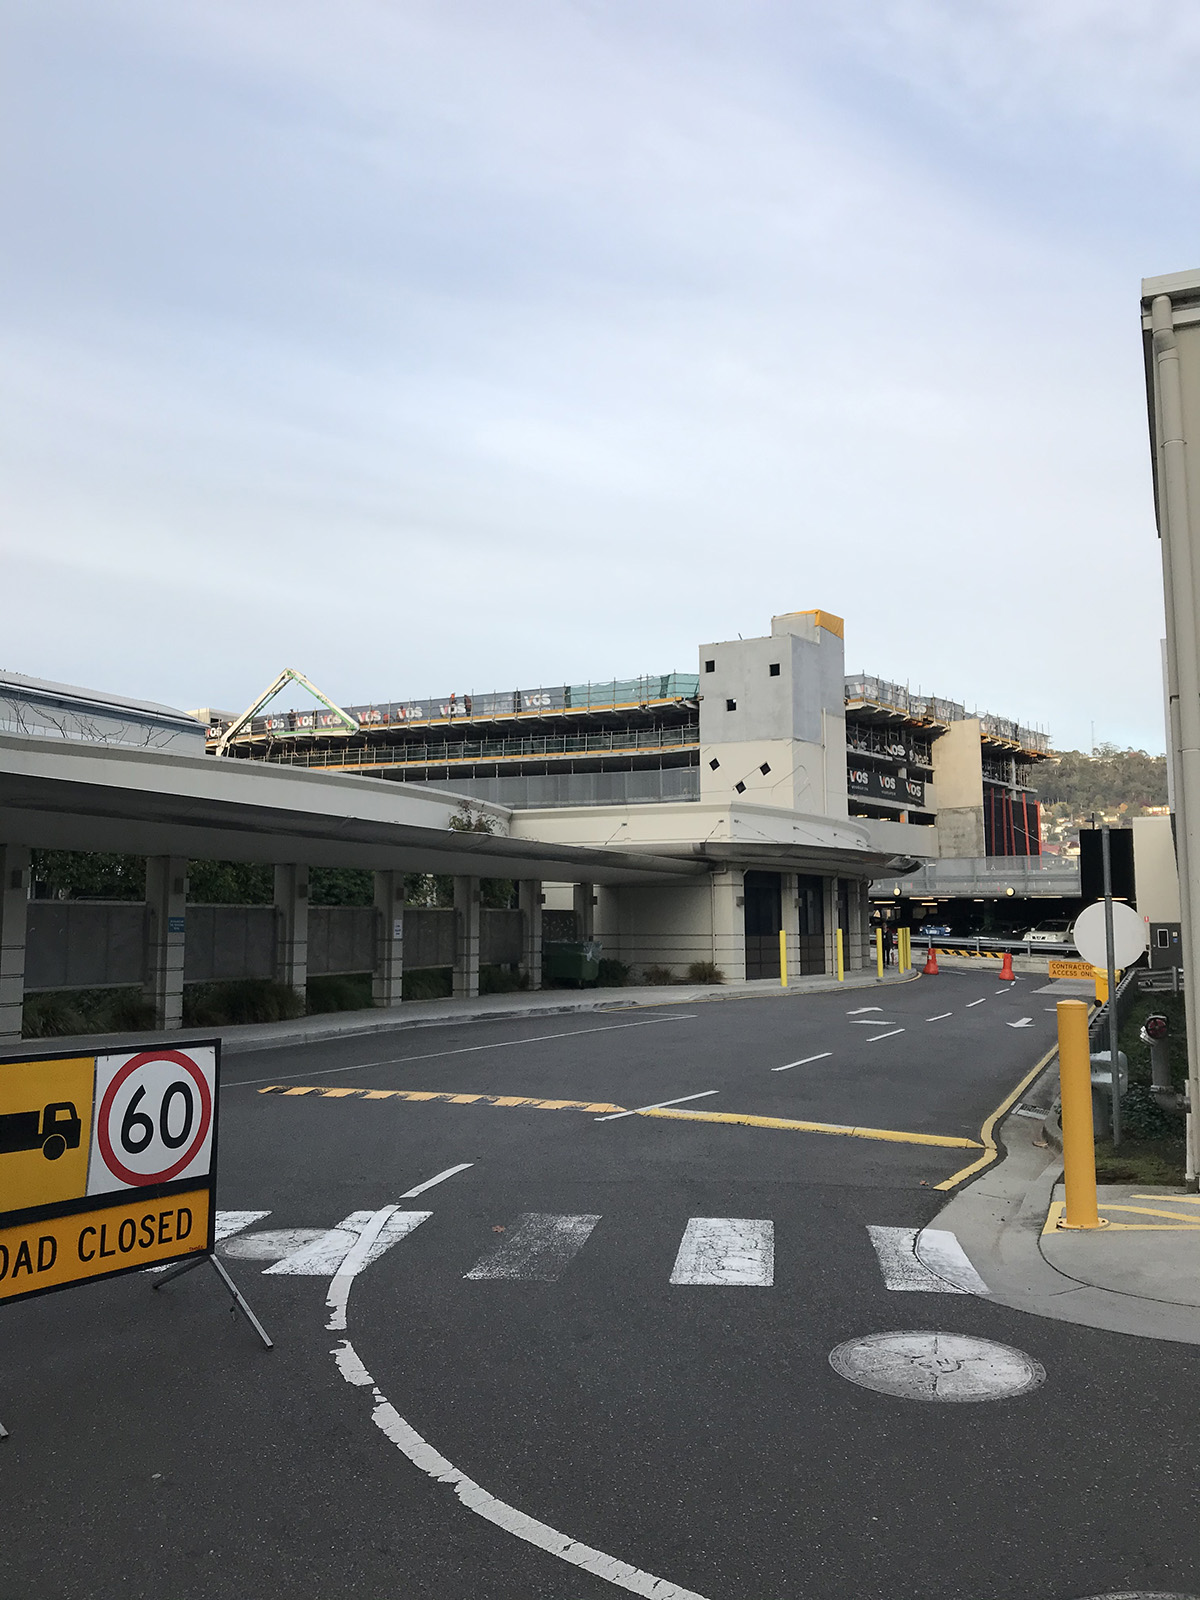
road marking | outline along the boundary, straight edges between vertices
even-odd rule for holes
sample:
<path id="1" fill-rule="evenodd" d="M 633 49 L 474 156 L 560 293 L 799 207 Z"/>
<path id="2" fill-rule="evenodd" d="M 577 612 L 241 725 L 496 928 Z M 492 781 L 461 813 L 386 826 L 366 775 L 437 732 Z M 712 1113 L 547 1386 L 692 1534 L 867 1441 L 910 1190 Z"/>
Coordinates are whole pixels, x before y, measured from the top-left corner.
<path id="1" fill-rule="evenodd" d="M 326 1276 L 338 1272 L 362 1243 L 364 1232 L 372 1222 L 373 1212 L 354 1212 L 335 1228 L 328 1230 L 311 1243 L 265 1269 L 265 1275 Z M 372 1263 L 433 1214 L 425 1211 L 404 1211 L 394 1208 L 392 1213 L 370 1241 L 356 1271 Z"/>
<path id="2" fill-rule="evenodd" d="M 611 1584 L 649 1600 L 704 1600 L 703 1596 L 658 1577 L 575 1540 L 494 1497 L 445 1458 L 404 1420 L 384 1396 L 347 1338 L 332 1353 L 340 1373 L 349 1385 L 370 1389 L 374 1403 L 371 1420 L 412 1464 L 437 1482 L 451 1486 L 461 1504 L 504 1531 Z"/>
<path id="3" fill-rule="evenodd" d="M 991 1341 L 955 1334 L 919 1331 L 874 1334 L 842 1343 L 829 1356 L 830 1365 L 843 1377 L 873 1391 L 906 1399 L 962 1403 L 1016 1397 L 1034 1391 L 1047 1377 L 1043 1365 L 1023 1351 Z"/>
<path id="4" fill-rule="evenodd" d="M 485 1256 L 464 1276 L 469 1280 L 498 1280 L 555 1282 L 586 1242 L 600 1219 L 599 1215 L 559 1215 L 534 1213 L 523 1215 L 515 1227 L 496 1248 Z"/>
<path id="5" fill-rule="evenodd" d="M 945 1147 L 979 1149 L 979 1142 L 969 1138 L 925 1134 L 805 1121 L 729 1112 L 714 1112 L 685 1109 L 648 1109 L 641 1113 L 649 1117 L 735 1124 L 773 1129 Z"/>
<path id="6" fill-rule="evenodd" d="M 566 1109 L 595 1112 L 618 1112 L 623 1108 L 606 1102 L 588 1102 L 486 1094 L 399 1090 L 331 1089 L 324 1086 L 297 1086 L 272 1085 L 258 1090 L 259 1094 L 278 1094 L 289 1097 L 315 1095 L 321 1098 L 343 1099 L 355 1097 L 378 1101 L 391 1099 L 419 1103 L 477 1104 L 509 1108 Z"/>
<path id="7" fill-rule="evenodd" d="M 409 1232 L 432 1214 L 428 1212 L 402 1213 L 398 1205 L 390 1204 L 370 1215 L 356 1242 L 338 1268 L 330 1283 L 326 1304 L 330 1314 L 326 1327 L 327 1331 L 344 1331 L 346 1324 L 346 1313 L 350 1291 L 355 1277 L 373 1257 L 375 1246 L 394 1217 L 411 1218 L 411 1225 L 399 1224 L 403 1232 Z"/>
<path id="8" fill-rule="evenodd" d="M 638 1115 L 656 1111 L 662 1108 L 681 1104 L 699 1098 L 708 1097 L 721 1091 L 715 1090 L 710 1090 L 687 1095 L 663 1102 L 628 1110 L 612 1110 L 608 1107 L 610 1114 L 595 1117 L 600 1121 L 613 1120 L 632 1115 Z"/>
<path id="9" fill-rule="evenodd" d="M 833 1052 L 827 1051 L 806 1058 L 769 1069 L 775 1072 L 786 1070 L 799 1066 L 812 1063 L 812 1062 L 830 1057 Z"/>
<path id="10" fill-rule="evenodd" d="M 954 1014 L 951 1011 L 946 1013 L 938 1014 L 925 1020 L 931 1022 L 944 1019 Z"/>
<path id="11" fill-rule="evenodd" d="M 688 1221 L 669 1280 L 672 1285 L 772 1286 L 774 1265 L 774 1224 L 770 1220 L 692 1217 Z"/>
<path id="12" fill-rule="evenodd" d="M 883 1008 L 879 1006 L 864 1006 L 847 1011 L 846 1015 L 850 1017 L 854 1017 L 870 1012 L 880 1012 Z"/>
<path id="13" fill-rule="evenodd" d="M 462 1171 L 468 1170 L 475 1163 L 462 1163 L 443 1171 L 426 1181 L 404 1192 L 400 1197 L 401 1199 L 414 1198 L 429 1189 Z"/>
<path id="14" fill-rule="evenodd" d="M 984 997 L 975 1001 L 967 1003 L 968 1008 L 984 1003 L 987 997 Z"/>
<path id="15" fill-rule="evenodd" d="M 262 1220 L 271 1215 L 270 1210 L 250 1211 L 218 1211 L 215 1218 L 214 1243 L 218 1243 L 239 1233 L 254 1222 Z M 166 1271 L 171 1263 L 147 1267 L 144 1271 L 151 1273 Z"/>
<path id="16" fill-rule="evenodd" d="M 933 1186 L 937 1191 L 946 1191 L 988 1166 L 997 1159 L 998 1149 L 994 1134 L 995 1127 L 1000 1120 L 1040 1075 L 1057 1052 L 1057 1043 L 1048 1050 L 1002 1102 L 985 1120 L 981 1128 L 980 1139 L 984 1147 L 985 1154 L 944 1181 Z"/>
<path id="17" fill-rule="evenodd" d="M 874 1027 L 891 1026 L 896 1019 L 885 1019 L 877 1017 L 853 1022 L 849 1025 L 871 1026 Z"/>
<path id="18" fill-rule="evenodd" d="M 897 1027 L 885 1033 L 874 1035 L 865 1042 L 876 1042 L 879 1040 L 894 1036 L 905 1031 L 904 1027 Z"/>
<path id="19" fill-rule="evenodd" d="M 975 1272 L 953 1233 L 942 1230 L 888 1227 L 868 1225 L 867 1230 L 878 1260 L 886 1288 L 892 1291 L 954 1293 L 986 1293 L 986 1286 Z M 934 1263 L 943 1263 L 947 1269 L 944 1276 Z"/>
<path id="20" fill-rule="evenodd" d="M 530 1043 L 574 1037 L 605 1031 L 615 1031 L 683 1020 L 694 1020 L 698 1014 L 681 1013 L 676 1015 L 646 1019 L 635 1022 L 569 1030 L 546 1035 L 536 1035 L 529 1038 L 497 1042 L 369 1063 L 359 1063 L 340 1068 L 318 1069 L 300 1073 L 278 1075 L 272 1079 L 231 1080 L 222 1084 L 223 1088 L 255 1085 L 306 1076 L 324 1076 L 353 1071 L 368 1071 L 375 1067 L 395 1066 L 500 1048 L 516 1047 Z"/>
<path id="21" fill-rule="evenodd" d="M 1200 1224 L 1195 1215 L 1134 1206 L 1109 1204 L 1101 1202 L 1101 1215 L 1110 1232 L 1127 1231 L 1200 1231 Z M 1051 1204 L 1042 1232 L 1043 1236 L 1057 1233 L 1059 1221 L 1065 1211 L 1065 1201 L 1056 1201 Z M 1150 1223 L 1127 1223 L 1116 1221 L 1108 1216 L 1109 1211 L 1118 1211 L 1161 1218 L 1169 1220 Z M 1172 1197 L 1170 1203 L 1176 1203 L 1176 1197 Z"/>
<path id="22" fill-rule="evenodd" d="M 1007 1022 L 1006 1025 L 1012 1028 L 1025 1028 L 1033 1025 L 1033 1019 L 1030 1017 L 1023 1017 L 1018 1020 Z"/>

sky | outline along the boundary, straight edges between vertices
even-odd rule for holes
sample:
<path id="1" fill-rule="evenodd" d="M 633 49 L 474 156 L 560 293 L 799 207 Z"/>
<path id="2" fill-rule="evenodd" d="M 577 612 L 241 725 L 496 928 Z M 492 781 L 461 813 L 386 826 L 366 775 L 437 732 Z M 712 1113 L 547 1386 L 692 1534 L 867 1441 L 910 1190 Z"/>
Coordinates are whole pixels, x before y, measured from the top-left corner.
<path id="1" fill-rule="evenodd" d="M 842 0 L 171 0 L 8 0 L 0 84 L 0 411 L 4 596 L 0 667 L 181 706 L 240 710 L 289 665 L 344 704 L 696 670 L 700 644 L 768 633 L 772 614 L 818 606 L 846 618 L 846 665 L 1047 729 L 1058 748 L 1090 748 L 1092 739 L 1162 751 L 1161 575 L 1152 504 L 1139 315 L 1140 278 L 1198 265 L 1200 10 L 1168 0 Z"/>

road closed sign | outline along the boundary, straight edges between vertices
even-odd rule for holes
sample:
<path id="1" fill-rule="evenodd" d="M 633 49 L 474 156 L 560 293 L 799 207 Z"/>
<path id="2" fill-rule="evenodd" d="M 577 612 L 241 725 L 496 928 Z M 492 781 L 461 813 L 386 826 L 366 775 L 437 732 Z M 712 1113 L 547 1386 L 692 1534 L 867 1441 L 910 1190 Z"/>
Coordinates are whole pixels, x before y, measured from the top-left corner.
<path id="1" fill-rule="evenodd" d="M 87 1055 L 0 1057 L 0 1302 L 212 1251 L 214 1240 L 219 1043 L 202 1042 Z"/>

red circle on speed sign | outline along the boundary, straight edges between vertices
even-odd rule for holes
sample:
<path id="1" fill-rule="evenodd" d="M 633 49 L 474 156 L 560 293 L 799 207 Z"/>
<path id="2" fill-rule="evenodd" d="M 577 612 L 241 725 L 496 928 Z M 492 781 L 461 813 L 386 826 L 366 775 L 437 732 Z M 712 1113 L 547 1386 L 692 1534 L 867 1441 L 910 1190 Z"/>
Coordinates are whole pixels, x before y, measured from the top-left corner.
<path id="1" fill-rule="evenodd" d="M 194 1061 L 182 1052 L 168 1049 L 144 1051 L 134 1056 L 119 1069 L 109 1084 L 103 1097 L 97 1121 L 97 1139 L 105 1164 L 114 1175 L 131 1185 L 144 1186 L 167 1182 L 188 1166 L 202 1146 L 209 1132 L 212 1114 L 212 1098 L 207 1080 Z M 124 1165 L 114 1151 L 109 1132 L 109 1119 L 117 1093 L 129 1076 L 142 1066 L 159 1061 L 173 1063 L 186 1071 L 199 1090 L 200 1110 L 197 1133 L 186 1151 L 168 1167 L 157 1173 L 139 1173 Z"/>

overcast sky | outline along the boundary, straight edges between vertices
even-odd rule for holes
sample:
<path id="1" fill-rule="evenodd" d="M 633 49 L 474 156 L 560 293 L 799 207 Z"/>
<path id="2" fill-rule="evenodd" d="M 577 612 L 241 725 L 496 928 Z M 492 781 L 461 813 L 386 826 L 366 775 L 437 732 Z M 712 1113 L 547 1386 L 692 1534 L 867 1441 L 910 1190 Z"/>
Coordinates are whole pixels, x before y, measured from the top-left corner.
<path id="1" fill-rule="evenodd" d="M 1048 728 L 1061 748 L 1107 739 L 1161 751 L 1161 579 L 1152 510 L 1138 311 L 1140 277 L 1194 267 L 1200 254 L 1200 9 L 1157 0 L 370 0 L 8 0 L 0 98 L 5 576 L 0 666 L 179 705 L 239 709 L 288 664 L 346 703 L 695 669 L 699 643 L 768 632 L 771 614 L 818 605 L 846 617 L 847 664 Z"/>

